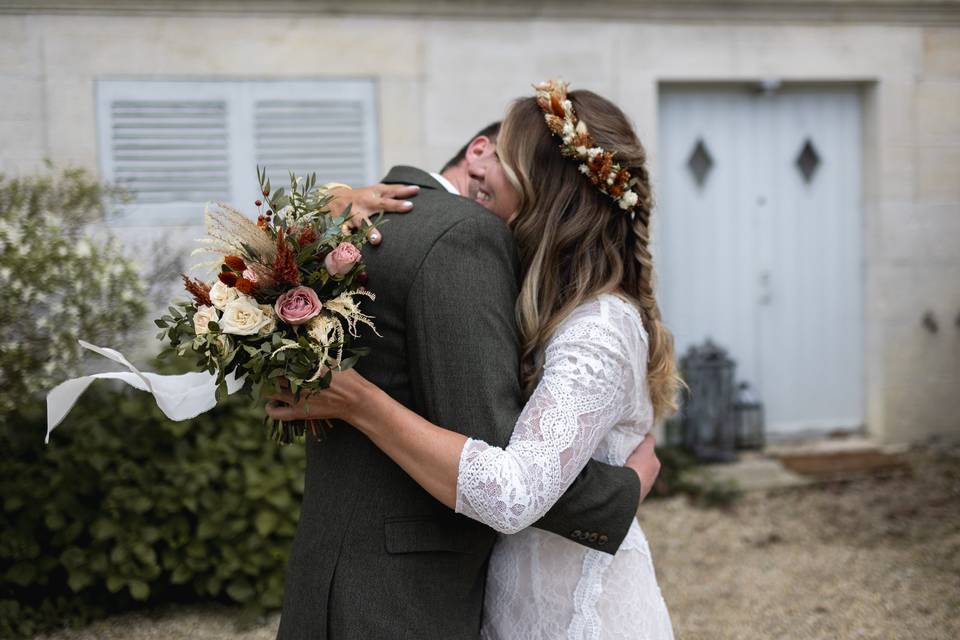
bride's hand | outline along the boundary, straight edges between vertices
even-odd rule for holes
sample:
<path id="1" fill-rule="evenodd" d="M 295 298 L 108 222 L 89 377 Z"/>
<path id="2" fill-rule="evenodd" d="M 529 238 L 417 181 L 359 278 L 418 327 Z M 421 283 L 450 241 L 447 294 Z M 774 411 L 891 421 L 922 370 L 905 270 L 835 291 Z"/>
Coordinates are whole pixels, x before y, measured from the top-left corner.
<path id="1" fill-rule="evenodd" d="M 340 372 L 334 372 L 330 386 L 326 389 L 318 391 L 301 391 L 299 403 L 295 399 L 294 394 L 287 388 L 269 396 L 270 401 L 265 406 L 266 413 L 275 420 L 288 421 L 307 419 L 339 419 L 349 422 L 354 421 L 367 399 L 377 389 L 372 384 L 352 369 Z"/>
<path id="2" fill-rule="evenodd" d="M 382 239 L 382 235 L 371 223 L 370 218 L 380 212 L 406 213 L 413 209 L 413 203 L 405 199 L 415 196 L 419 191 L 419 187 L 414 185 L 395 185 L 380 183 L 366 187 L 353 189 L 345 187 L 334 188 L 329 192 L 334 196 L 329 205 L 332 214 L 336 217 L 342 215 L 347 206 L 351 204 L 350 219 L 344 224 L 351 229 L 357 229 L 368 226 L 367 234 L 371 244 L 378 245 Z"/>

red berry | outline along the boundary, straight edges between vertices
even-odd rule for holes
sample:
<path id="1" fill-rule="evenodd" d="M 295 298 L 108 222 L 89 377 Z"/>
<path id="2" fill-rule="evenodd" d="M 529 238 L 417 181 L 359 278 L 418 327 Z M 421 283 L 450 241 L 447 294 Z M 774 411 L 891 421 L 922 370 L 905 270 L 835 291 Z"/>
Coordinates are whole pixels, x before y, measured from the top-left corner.
<path id="1" fill-rule="evenodd" d="M 274 213 L 270 210 L 267 210 L 266 212 L 266 216 L 269 218 Z"/>
<path id="2" fill-rule="evenodd" d="M 262 201 L 260 199 L 256 199 L 258 200 L 255 200 L 255 205 L 258 207 L 262 205 Z"/>
<path id="3" fill-rule="evenodd" d="M 365 285 L 368 281 L 369 278 L 367 273 L 365 272 L 361 272 L 356 275 L 356 279 L 361 285 Z"/>
<path id="4" fill-rule="evenodd" d="M 265 190 L 263 190 L 262 193 L 264 197 L 270 196 L 269 195 L 269 191 Z"/>

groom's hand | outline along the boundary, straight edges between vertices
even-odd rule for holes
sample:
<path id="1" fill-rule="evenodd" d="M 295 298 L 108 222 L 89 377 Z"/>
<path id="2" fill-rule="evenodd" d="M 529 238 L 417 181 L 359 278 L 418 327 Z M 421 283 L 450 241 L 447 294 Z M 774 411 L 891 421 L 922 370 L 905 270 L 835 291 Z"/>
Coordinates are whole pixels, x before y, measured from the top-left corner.
<path id="1" fill-rule="evenodd" d="M 660 471 L 661 464 L 655 453 L 655 437 L 651 434 L 647 434 L 644 439 L 632 453 L 624 465 L 634 470 L 639 476 L 641 487 L 640 501 L 641 504 L 652 488 Z"/>

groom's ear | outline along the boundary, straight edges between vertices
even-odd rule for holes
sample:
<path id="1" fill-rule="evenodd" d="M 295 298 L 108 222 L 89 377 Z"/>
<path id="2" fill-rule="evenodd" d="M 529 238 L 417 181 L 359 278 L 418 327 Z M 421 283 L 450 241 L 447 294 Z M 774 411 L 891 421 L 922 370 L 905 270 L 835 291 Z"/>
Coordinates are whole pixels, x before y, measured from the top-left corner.
<path id="1" fill-rule="evenodd" d="M 481 158 L 493 152 L 493 148 L 494 146 L 489 137 L 480 135 L 476 137 L 468 144 L 465 156 L 469 161 Z"/>

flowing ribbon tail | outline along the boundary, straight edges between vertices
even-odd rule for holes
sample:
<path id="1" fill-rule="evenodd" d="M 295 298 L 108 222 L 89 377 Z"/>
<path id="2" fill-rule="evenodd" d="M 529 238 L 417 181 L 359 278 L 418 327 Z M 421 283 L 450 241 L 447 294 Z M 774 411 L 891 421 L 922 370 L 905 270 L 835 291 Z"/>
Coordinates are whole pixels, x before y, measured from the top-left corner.
<path id="1" fill-rule="evenodd" d="M 59 425 L 92 382 L 98 379 L 118 379 L 134 387 L 152 394 L 162 412 L 173 421 L 187 420 L 216 407 L 216 376 L 207 372 L 193 372 L 177 375 L 165 375 L 139 371 L 118 351 L 108 348 L 96 346 L 81 340 L 81 346 L 122 365 L 131 372 L 107 372 L 70 379 L 56 386 L 47 394 L 47 430 L 45 442 L 49 443 L 51 433 Z M 238 379 L 231 373 L 225 376 L 228 396 L 242 388 L 245 377 Z"/>

